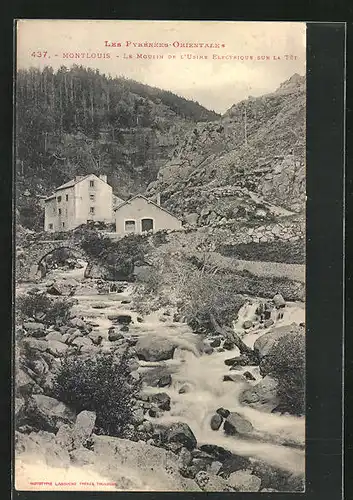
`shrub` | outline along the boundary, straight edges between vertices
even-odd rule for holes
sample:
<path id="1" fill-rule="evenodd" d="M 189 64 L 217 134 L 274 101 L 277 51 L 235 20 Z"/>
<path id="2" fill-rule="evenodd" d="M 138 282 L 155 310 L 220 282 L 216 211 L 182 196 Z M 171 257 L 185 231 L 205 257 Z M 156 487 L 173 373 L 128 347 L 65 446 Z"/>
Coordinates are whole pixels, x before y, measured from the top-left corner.
<path id="1" fill-rule="evenodd" d="M 239 309 L 244 305 L 245 301 L 244 297 L 238 294 L 231 277 L 224 275 L 215 275 L 205 274 L 203 275 L 195 275 L 186 283 L 182 299 L 183 304 L 180 309 L 181 314 L 185 316 L 188 323 L 195 331 L 209 330 L 213 329 L 210 319 L 211 313 L 219 324 L 231 326 L 233 321 L 237 319 Z"/>
<path id="2" fill-rule="evenodd" d="M 99 233 L 94 231 L 84 233 L 81 245 L 84 251 L 90 256 L 96 259 L 107 268 L 109 275 L 116 279 L 132 279 L 135 264 L 143 262 L 147 251 L 148 246 L 146 237 L 141 235 L 128 235 L 117 241 L 112 241 L 109 237 L 103 236 Z"/>
<path id="3" fill-rule="evenodd" d="M 73 301 L 68 299 L 50 298 L 46 295 L 37 293 L 28 293 L 28 294 L 20 296 L 16 299 L 16 312 L 20 319 L 32 318 L 37 319 L 48 325 L 59 322 L 63 323 L 69 319 L 72 307 L 74 303 Z"/>
<path id="4" fill-rule="evenodd" d="M 293 414 L 303 414 L 305 402 L 305 336 L 301 334 L 287 334 L 278 340 L 274 345 L 266 357 L 266 373 L 278 380 L 278 395 L 282 405 L 286 410 Z"/>
<path id="5" fill-rule="evenodd" d="M 74 410 L 78 412 L 85 410 L 95 411 L 97 416 L 96 425 L 99 433 L 115 436 L 122 436 L 127 426 L 132 420 L 132 409 L 133 399 L 140 388 L 138 383 L 129 383 L 128 355 L 126 351 L 120 358 L 113 354 L 100 354 L 93 358 L 89 359 L 66 357 L 63 361 L 54 381 L 53 390 L 53 396 L 69 405 Z"/>

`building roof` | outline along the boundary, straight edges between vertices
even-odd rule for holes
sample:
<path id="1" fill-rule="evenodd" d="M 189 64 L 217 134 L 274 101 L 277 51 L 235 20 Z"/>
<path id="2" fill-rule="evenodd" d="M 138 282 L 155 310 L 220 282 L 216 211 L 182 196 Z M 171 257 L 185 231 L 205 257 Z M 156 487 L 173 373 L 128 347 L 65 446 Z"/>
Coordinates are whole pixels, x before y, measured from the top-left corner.
<path id="1" fill-rule="evenodd" d="M 93 175 L 98 179 L 104 182 L 106 182 L 105 181 L 95 174 L 91 173 L 83 176 L 77 176 L 73 179 L 67 182 L 56 188 L 55 189 L 55 193 L 60 190 L 70 188 L 74 186 L 85 179 Z M 53 194 L 46 198 L 45 197 L 45 201 L 49 201 L 49 200 L 54 198 L 56 194 Z"/>
<path id="2" fill-rule="evenodd" d="M 147 198 L 141 194 L 137 194 L 128 200 L 125 201 L 113 209 L 116 211 L 120 209 L 123 206 L 129 203 L 138 198 L 141 198 L 155 206 L 161 210 L 167 213 L 175 218 L 179 220 L 177 217 L 166 209 L 159 205 L 153 201 Z"/>

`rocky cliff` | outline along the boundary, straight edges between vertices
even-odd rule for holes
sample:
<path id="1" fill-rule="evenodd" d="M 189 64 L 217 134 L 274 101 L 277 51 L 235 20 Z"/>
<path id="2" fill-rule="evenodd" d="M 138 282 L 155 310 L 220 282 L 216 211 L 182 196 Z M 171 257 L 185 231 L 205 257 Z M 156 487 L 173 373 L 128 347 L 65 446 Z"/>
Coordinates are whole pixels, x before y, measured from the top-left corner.
<path id="1" fill-rule="evenodd" d="M 157 180 L 149 185 L 148 190 L 149 195 L 160 191 L 162 202 L 166 207 L 192 224 L 202 225 L 241 219 L 271 220 L 297 213 L 303 213 L 305 202 L 305 78 L 295 74 L 274 92 L 258 98 L 251 97 L 233 106 L 218 120 L 197 124 L 185 133 L 172 153 L 171 157 L 159 171 Z"/>

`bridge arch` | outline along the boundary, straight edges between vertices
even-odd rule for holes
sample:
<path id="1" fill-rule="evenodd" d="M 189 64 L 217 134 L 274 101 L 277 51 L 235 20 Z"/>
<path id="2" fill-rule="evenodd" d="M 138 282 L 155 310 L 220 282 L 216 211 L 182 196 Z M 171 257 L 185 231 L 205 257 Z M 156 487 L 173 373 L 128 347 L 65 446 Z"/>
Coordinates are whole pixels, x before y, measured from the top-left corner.
<path id="1" fill-rule="evenodd" d="M 31 244 L 22 249 L 20 253 L 16 252 L 16 260 L 15 273 L 17 281 L 32 281 L 39 277 L 38 274 L 40 266 L 44 259 L 55 251 L 61 249 L 66 249 L 85 260 L 89 262 L 90 258 L 77 241 L 72 241 L 55 240 L 51 241 L 38 241 Z"/>

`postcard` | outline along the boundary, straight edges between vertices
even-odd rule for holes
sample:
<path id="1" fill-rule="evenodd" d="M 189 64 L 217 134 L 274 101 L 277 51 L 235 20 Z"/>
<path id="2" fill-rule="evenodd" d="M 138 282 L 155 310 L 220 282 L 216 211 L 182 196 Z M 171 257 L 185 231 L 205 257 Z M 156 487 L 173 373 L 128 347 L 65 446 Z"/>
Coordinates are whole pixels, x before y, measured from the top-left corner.
<path id="1" fill-rule="evenodd" d="M 109 20 L 48 20 L 24 19 L 16 21 L 15 122 L 15 186 L 16 220 L 14 362 L 15 429 L 14 484 L 17 491 L 305 492 L 305 378 L 306 24 L 301 22 L 155 21 Z"/>

